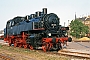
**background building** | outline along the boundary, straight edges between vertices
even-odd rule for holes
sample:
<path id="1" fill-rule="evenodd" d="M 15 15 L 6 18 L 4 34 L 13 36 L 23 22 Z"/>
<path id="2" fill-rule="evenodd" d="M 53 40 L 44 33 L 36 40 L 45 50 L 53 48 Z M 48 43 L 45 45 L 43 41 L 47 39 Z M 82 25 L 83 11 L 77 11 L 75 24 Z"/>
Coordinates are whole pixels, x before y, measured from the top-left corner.
<path id="1" fill-rule="evenodd" d="M 89 27 L 89 34 L 90 32 L 90 15 L 86 16 L 88 17 L 83 17 L 77 18 L 75 19 L 79 20 L 85 25 Z"/>

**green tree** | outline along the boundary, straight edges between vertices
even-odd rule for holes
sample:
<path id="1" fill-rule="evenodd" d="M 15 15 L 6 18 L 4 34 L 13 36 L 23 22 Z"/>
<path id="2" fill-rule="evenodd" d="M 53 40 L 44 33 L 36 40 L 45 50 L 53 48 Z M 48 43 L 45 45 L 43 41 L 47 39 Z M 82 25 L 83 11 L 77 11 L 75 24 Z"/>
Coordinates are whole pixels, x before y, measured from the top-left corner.
<path id="1" fill-rule="evenodd" d="M 77 20 L 72 20 L 70 24 L 70 29 L 71 27 L 70 31 L 70 35 L 72 35 L 74 37 L 79 38 L 83 36 L 85 36 L 85 33 L 86 35 L 89 31 L 89 30 L 88 26 L 85 26 L 81 21 Z"/>

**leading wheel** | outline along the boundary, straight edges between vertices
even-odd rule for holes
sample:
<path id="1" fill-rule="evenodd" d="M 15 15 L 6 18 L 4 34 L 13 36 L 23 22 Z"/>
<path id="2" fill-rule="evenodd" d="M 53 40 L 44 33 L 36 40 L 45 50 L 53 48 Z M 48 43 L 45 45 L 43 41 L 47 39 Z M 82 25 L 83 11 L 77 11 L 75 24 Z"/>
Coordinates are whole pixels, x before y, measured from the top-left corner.
<path id="1" fill-rule="evenodd" d="M 57 44 L 57 51 L 61 50 L 62 48 L 62 46 L 60 42 Z"/>

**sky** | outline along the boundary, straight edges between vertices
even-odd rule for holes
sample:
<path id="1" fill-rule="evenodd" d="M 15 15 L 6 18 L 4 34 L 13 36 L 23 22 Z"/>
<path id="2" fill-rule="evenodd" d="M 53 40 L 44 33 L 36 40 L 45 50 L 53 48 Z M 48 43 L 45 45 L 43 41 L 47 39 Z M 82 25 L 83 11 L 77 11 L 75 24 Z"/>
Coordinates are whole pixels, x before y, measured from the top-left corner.
<path id="1" fill-rule="evenodd" d="M 60 19 L 60 25 L 64 25 L 64 21 L 65 22 L 65 26 L 69 25 L 68 24 L 68 20 L 70 24 L 71 19 L 72 20 L 75 19 L 75 13 L 76 11 L 76 16 L 79 17 L 90 15 L 90 0 L 0 0 L 0 30 L 3 30 L 6 26 L 6 22 L 11 19 L 12 19 L 17 16 L 23 16 L 33 14 L 37 11 L 42 11 L 42 8 L 47 8 L 47 12 L 49 13 L 53 13 L 57 14 L 57 15 Z"/>

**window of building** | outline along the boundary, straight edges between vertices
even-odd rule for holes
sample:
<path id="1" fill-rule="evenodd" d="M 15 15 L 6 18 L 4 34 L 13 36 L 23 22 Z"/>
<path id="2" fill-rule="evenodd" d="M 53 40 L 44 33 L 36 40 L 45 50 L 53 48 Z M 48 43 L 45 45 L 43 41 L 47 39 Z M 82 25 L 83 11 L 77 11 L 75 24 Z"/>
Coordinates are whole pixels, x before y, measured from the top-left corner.
<path id="1" fill-rule="evenodd" d="M 85 21 L 85 24 L 89 24 L 89 21 Z"/>

